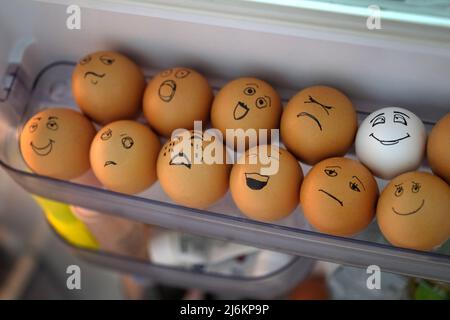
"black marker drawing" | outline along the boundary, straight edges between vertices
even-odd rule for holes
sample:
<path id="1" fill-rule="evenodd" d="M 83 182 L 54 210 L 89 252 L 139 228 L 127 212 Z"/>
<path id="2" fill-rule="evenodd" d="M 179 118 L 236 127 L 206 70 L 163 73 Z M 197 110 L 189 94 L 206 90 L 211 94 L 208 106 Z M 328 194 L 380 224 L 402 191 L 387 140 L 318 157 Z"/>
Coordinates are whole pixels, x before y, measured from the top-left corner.
<path id="1" fill-rule="evenodd" d="M 185 69 L 181 69 L 181 70 L 176 71 L 175 76 L 176 78 L 181 79 L 185 78 L 186 77 L 191 73 L 190 71 Z"/>
<path id="2" fill-rule="evenodd" d="M 109 160 L 105 162 L 104 167 L 111 165 L 117 165 L 117 163 L 113 161 Z"/>
<path id="3" fill-rule="evenodd" d="M 254 95 L 256 93 L 256 89 L 250 86 L 248 88 L 247 86 L 244 90 L 244 94 L 250 96 Z M 250 85 L 249 83 L 248 85 Z"/>
<path id="4" fill-rule="evenodd" d="M 38 147 L 33 144 L 33 142 L 30 142 L 30 145 L 32 149 L 37 155 L 42 156 L 47 156 L 52 151 L 53 145 L 55 142 L 54 140 L 50 139 L 49 138 L 49 143 L 46 145 L 42 147 Z"/>
<path id="5" fill-rule="evenodd" d="M 98 78 L 102 78 L 106 75 L 105 73 L 101 74 L 96 73 L 92 71 L 88 71 L 84 73 L 84 78 L 88 77 L 90 75 L 95 78 L 93 78 L 91 79 L 91 83 L 95 85 L 98 83 Z"/>
<path id="6" fill-rule="evenodd" d="M 121 135 L 123 138 L 121 139 L 122 145 L 125 149 L 130 149 L 134 144 L 134 140 L 130 137 L 125 134 L 121 134 Z"/>
<path id="7" fill-rule="evenodd" d="M 91 60 L 91 56 L 86 56 L 86 57 L 80 60 L 79 63 L 80 65 L 84 65 L 90 62 Z"/>
<path id="8" fill-rule="evenodd" d="M 172 72 L 173 70 L 171 69 L 167 69 L 169 70 L 165 70 L 160 73 L 161 78 L 162 77 L 166 77 L 169 76 Z"/>
<path id="9" fill-rule="evenodd" d="M 392 208 L 393 212 L 398 215 L 405 216 L 411 215 L 416 213 L 420 210 L 421 210 L 425 203 L 425 201 L 423 198 L 421 205 L 416 209 L 410 212 L 403 213 L 398 211 L 393 207 Z"/>
<path id="10" fill-rule="evenodd" d="M 248 113 L 250 109 L 249 108 L 244 102 L 240 101 L 236 104 L 236 105 L 234 109 L 233 116 L 235 120 L 239 120 L 245 117 Z"/>
<path id="11" fill-rule="evenodd" d="M 270 107 L 271 103 L 271 100 L 269 96 L 263 96 L 265 97 L 260 97 L 256 99 L 255 103 L 257 108 L 261 109 L 263 108 Z"/>
<path id="12" fill-rule="evenodd" d="M 173 98 L 176 92 L 176 90 L 177 86 L 175 81 L 171 80 L 165 80 L 165 81 L 161 83 L 158 93 L 161 100 L 165 102 L 170 102 Z"/>
<path id="13" fill-rule="evenodd" d="M 106 65 L 112 65 L 115 61 L 115 59 L 111 57 L 104 55 L 99 58 L 102 63 Z"/>
<path id="14" fill-rule="evenodd" d="M 249 188 L 253 190 L 260 190 L 264 188 L 267 184 L 270 178 L 270 177 L 266 175 L 262 175 L 258 173 L 245 173 L 246 183 Z"/>
<path id="15" fill-rule="evenodd" d="M 307 112 L 299 112 L 301 113 L 297 114 L 297 117 L 305 116 L 310 118 L 316 122 L 320 130 L 321 131 L 322 131 L 322 127 L 320 121 L 313 115 Z"/>
<path id="16" fill-rule="evenodd" d="M 190 160 L 187 156 L 187 155 L 182 152 L 180 152 L 176 154 L 175 155 L 169 162 L 169 165 L 174 165 L 174 166 L 178 165 L 182 165 L 188 168 L 189 169 L 191 169 L 192 165 L 191 161 Z"/>
<path id="17" fill-rule="evenodd" d="M 398 144 L 401 141 L 410 137 L 409 133 L 407 133 L 404 137 L 392 140 L 384 140 L 380 139 L 373 134 L 375 133 L 372 133 L 368 136 L 373 138 L 379 142 L 383 145 L 389 146 Z"/>
<path id="18" fill-rule="evenodd" d="M 105 141 L 111 138 L 112 136 L 112 131 L 111 129 L 107 129 L 106 131 L 101 134 L 101 140 L 104 140 Z"/>
<path id="19" fill-rule="evenodd" d="M 325 105 L 317 101 L 316 99 L 309 95 L 309 100 L 308 100 L 303 103 L 308 104 L 308 103 L 315 104 L 316 104 L 322 107 L 326 112 L 329 116 L 329 110 L 333 109 L 334 108 L 333 106 Z"/>
<path id="20" fill-rule="evenodd" d="M 330 193 L 322 189 L 318 189 L 318 191 L 322 192 L 330 197 L 336 201 L 341 205 L 339 206 L 343 206 L 343 202 L 336 197 Z"/>

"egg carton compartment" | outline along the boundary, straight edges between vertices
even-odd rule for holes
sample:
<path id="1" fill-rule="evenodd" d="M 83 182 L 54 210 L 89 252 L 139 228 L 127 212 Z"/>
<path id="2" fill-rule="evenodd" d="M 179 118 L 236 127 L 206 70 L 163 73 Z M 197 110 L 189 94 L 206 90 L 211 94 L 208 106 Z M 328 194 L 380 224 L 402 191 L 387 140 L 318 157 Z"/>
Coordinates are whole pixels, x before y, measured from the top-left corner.
<path id="1" fill-rule="evenodd" d="M 43 108 L 61 106 L 77 109 L 71 93 L 71 76 L 75 62 L 55 62 L 42 69 L 28 90 L 18 80 L 12 88 L 9 100 L 2 105 L 1 148 L 1 165 L 17 183 L 33 194 L 160 227 L 249 245 L 260 248 L 306 257 L 366 268 L 370 265 L 378 265 L 382 270 L 414 276 L 445 281 L 450 281 L 450 247 L 445 245 L 432 252 L 425 252 L 399 248 L 389 244 L 383 239 L 375 220 L 361 233 L 353 237 L 339 237 L 323 234 L 312 229 L 303 216 L 300 205 L 289 217 L 274 223 L 268 223 L 252 220 L 243 216 L 233 202 L 229 192 L 217 203 L 206 210 L 200 210 L 184 207 L 173 203 L 162 190 L 158 182 L 142 193 L 132 196 L 118 193 L 89 185 L 89 173 L 83 177 L 74 181 L 64 181 L 42 176 L 29 172 L 20 154 L 18 139 L 22 125 L 29 117 Z M 126 267 L 142 271 L 154 269 L 135 262 L 101 255 L 88 251 L 81 251 L 87 259 L 122 269 Z M 356 107 L 360 122 L 370 111 L 370 107 L 380 105 L 374 101 L 363 101 L 352 99 Z M 215 91 L 230 79 L 210 78 L 208 78 Z M 294 91 L 284 88 L 277 88 L 281 95 L 284 103 L 293 95 Z M 12 108 L 13 97 L 19 97 L 25 101 Z M 148 79 L 159 70 L 153 69 L 144 71 Z M 384 179 L 377 179 L 381 191 L 387 183 Z M 300 164 L 305 174 L 309 171 L 310 166 Z M 428 132 L 433 124 L 433 120 L 425 122 Z M 420 170 L 429 171 L 428 165 L 424 162 Z M 356 158 L 352 149 L 346 156 L 352 158 Z M 165 274 L 169 273 L 162 268 L 158 270 Z"/>

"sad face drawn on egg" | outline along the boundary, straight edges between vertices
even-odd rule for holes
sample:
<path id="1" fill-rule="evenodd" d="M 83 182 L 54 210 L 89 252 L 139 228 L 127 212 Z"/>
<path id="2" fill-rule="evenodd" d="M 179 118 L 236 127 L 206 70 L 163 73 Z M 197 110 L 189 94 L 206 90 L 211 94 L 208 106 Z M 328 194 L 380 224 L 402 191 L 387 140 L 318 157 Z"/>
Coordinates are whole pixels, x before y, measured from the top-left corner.
<path id="1" fill-rule="evenodd" d="M 106 70 L 102 68 L 102 70 L 98 69 L 90 70 L 86 71 L 83 76 L 85 80 L 86 79 L 93 85 L 97 85 L 101 79 L 103 79 L 106 75 Z M 101 63 L 105 66 L 110 66 L 114 64 L 115 60 L 113 57 L 106 54 L 93 58 L 98 58 Z M 90 63 L 92 59 L 92 55 L 88 55 L 79 62 L 80 65 L 86 65 Z"/>
<path id="2" fill-rule="evenodd" d="M 303 103 L 307 104 L 311 104 L 316 105 L 320 107 L 326 112 L 327 116 L 330 116 L 330 112 L 334 107 L 329 105 L 325 105 L 316 100 L 315 98 L 310 95 L 309 95 L 308 99 Z M 298 112 L 297 117 L 307 117 L 314 121 L 317 125 L 320 131 L 323 131 L 321 122 L 320 122 L 318 114 L 317 116 L 305 111 L 303 111 L 299 113 Z"/>
<path id="3" fill-rule="evenodd" d="M 233 115 L 234 120 L 240 120 L 247 116 L 247 115 L 253 106 L 259 109 L 262 109 L 271 106 L 271 100 L 270 96 L 266 95 L 260 96 L 257 95 L 255 99 L 251 99 L 258 93 L 259 85 L 256 83 L 246 83 L 243 91 L 244 95 L 252 98 L 241 99 L 237 102 L 234 108 Z"/>
<path id="4" fill-rule="evenodd" d="M 165 102 L 170 102 L 173 98 L 176 92 L 177 88 L 177 84 L 176 79 L 183 79 L 187 77 L 191 72 L 186 69 L 179 68 L 175 69 L 171 69 L 163 71 L 160 75 L 162 77 L 169 77 L 173 73 L 175 79 L 168 79 L 162 82 L 158 90 L 158 94 L 161 100 Z"/>
<path id="5" fill-rule="evenodd" d="M 48 143 L 44 144 L 34 141 L 30 141 L 30 145 L 34 153 L 35 153 L 39 156 L 47 156 L 52 152 L 53 146 L 56 142 L 56 137 L 50 133 L 53 131 L 57 131 L 59 127 L 57 120 L 59 118 L 55 116 L 49 116 L 45 125 L 46 130 L 50 130 L 46 133 L 51 135 L 51 137 L 48 137 Z M 38 128 L 42 117 L 34 117 L 32 121 L 29 126 L 29 132 L 34 133 Z"/>
<path id="6" fill-rule="evenodd" d="M 125 133 L 121 133 L 119 136 L 120 140 L 120 143 L 123 148 L 123 149 L 127 150 L 132 148 L 134 144 L 134 141 L 132 137 Z M 100 136 L 101 140 L 106 141 L 110 140 L 113 136 L 113 133 L 111 129 L 107 128 Z M 104 167 L 111 166 L 116 166 L 118 165 L 117 160 L 106 160 L 104 163 Z M 112 143 L 117 143 L 117 141 L 112 141 Z"/>
<path id="7" fill-rule="evenodd" d="M 411 201 L 408 201 L 408 204 L 412 204 L 410 208 L 397 208 L 394 206 L 392 206 L 392 210 L 395 214 L 405 216 L 414 214 L 418 212 L 424 207 L 425 203 L 425 199 L 422 198 L 419 202 L 417 206 Z M 395 191 L 394 195 L 397 197 L 401 197 L 403 194 L 406 186 L 404 182 L 397 184 L 395 184 Z M 419 193 L 421 187 L 421 183 L 413 181 L 411 181 L 411 187 L 410 189 L 413 194 L 415 193 Z"/>
<path id="8" fill-rule="evenodd" d="M 190 131 L 189 143 L 191 148 L 184 148 L 183 136 L 178 136 L 163 147 L 163 157 L 169 157 L 169 166 L 183 166 L 188 169 L 192 169 L 192 157 L 185 150 L 194 150 L 193 151 L 195 157 L 200 157 L 200 161 L 202 160 L 203 152 L 203 139 L 202 134 L 194 131 Z"/>

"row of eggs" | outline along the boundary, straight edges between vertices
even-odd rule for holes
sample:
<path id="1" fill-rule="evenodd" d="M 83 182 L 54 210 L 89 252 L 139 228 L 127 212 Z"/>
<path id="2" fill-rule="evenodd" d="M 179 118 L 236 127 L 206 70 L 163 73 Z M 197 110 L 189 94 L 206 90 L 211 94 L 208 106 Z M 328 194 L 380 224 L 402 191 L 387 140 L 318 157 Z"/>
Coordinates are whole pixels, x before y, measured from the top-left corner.
<path id="1" fill-rule="evenodd" d="M 25 126 L 21 138 L 21 151 L 29 167 L 37 173 L 63 179 L 71 179 L 83 173 L 91 166 L 98 179 L 109 189 L 126 193 L 137 193 L 149 187 L 158 177 L 164 190 L 174 201 L 191 207 L 205 208 L 221 198 L 228 188 L 228 182 L 234 200 L 242 212 L 255 219 L 268 221 L 280 219 L 291 213 L 298 204 L 299 195 L 306 219 L 319 231 L 337 235 L 351 235 L 365 228 L 372 219 L 377 206 L 377 220 L 386 238 L 396 245 L 420 249 L 430 249 L 446 240 L 449 235 L 449 186 L 437 177 L 424 173 L 411 173 L 394 179 L 385 190 L 377 203 L 378 189 L 370 171 L 358 162 L 343 158 L 327 158 L 343 155 L 352 144 L 357 129 L 356 114 L 350 101 L 340 91 L 327 87 L 312 87 L 299 92 L 288 104 L 281 117 L 281 131 L 283 140 L 289 151 L 280 148 L 275 157 L 280 163 L 278 172 L 271 176 L 260 174 L 259 165 L 234 165 L 230 175 L 230 166 L 217 164 L 211 165 L 191 163 L 189 155 L 172 152 L 180 140 L 169 140 L 160 151 L 159 139 L 148 127 L 133 121 L 113 121 L 131 117 L 138 112 L 141 96 L 136 99 L 136 111 L 124 113 L 126 103 L 118 103 L 120 97 L 113 95 L 127 86 L 119 79 L 130 79 L 122 74 L 114 78 L 114 70 L 80 69 L 98 59 L 104 66 L 111 66 L 125 57 L 109 52 L 91 54 L 78 64 L 73 74 L 73 92 L 80 109 L 90 118 L 99 123 L 113 122 L 96 132 L 89 120 L 79 113 L 66 109 L 48 109 L 32 117 Z M 175 68 L 160 72 L 148 85 L 143 99 L 144 113 L 155 131 L 166 136 L 179 127 L 192 128 L 194 120 L 208 119 L 212 97 L 211 89 L 203 77 L 191 69 Z M 356 140 L 357 155 L 363 161 L 360 150 L 368 149 L 367 162 L 381 154 L 391 158 L 397 147 L 405 161 L 400 166 L 392 159 L 381 160 L 381 169 L 395 167 L 385 174 L 365 163 L 376 175 L 393 177 L 398 173 L 415 169 L 421 162 L 427 136 L 420 120 L 411 112 L 398 108 L 382 109 L 367 118 L 360 127 Z M 241 78 L 226 85 L 214 99 L 211 114 L 212 125 L 222 130 L 229 128 L 277 128 L 280 120 L 281 104 L 278 94 L 266 82 L 252 78 Z M 445 160 L 450 126 L 450 115 L 446 115 L 432 131 L 428 144 L 428 156 L 434 171 L 448 181 L 449 160 Z M 406 209 L 412 198 L 400 196 L 400 186 L 411 197 L 421 185 L 426 186 L 427 205 L 421 205 L 417 211 Z M 369 141 L 357 143 L 365 122 L 368 128 L 386 127 L 377 134 L 365 132 L 362 136 L 378 142 L 381 147 L 371 146 Z M 294 155 L 305 162 L 316 164 L 304 180 L 302 171 Z M 379 133 L 397 133 L 404 125 L 408 132 L 396 139 L 380 137 Z M 109 88 L 99 89 L 105 79 L 110 79 Z M 200 136 L 203 145 L 202 134 L 191 132 L 190 141 Z M 201 90 L 210 92 L 207 98 L 199 99 Z M 256 151 L 250 148 L 243 157 L 251 157 Z M 198 76 L 197 80 L 182 83 L 192 75 Z M 200 83 L 206 83 L 205 90 L 198 89 Z M 416 155 L 414 159 L 406 159 L 412 152 Z M 407 215 L 410 219 L 394 220 Z M 408 223 L 419 224 L 409 229 Z M 421 210 L 427 214 L 414 215 Z M 129 87 L 123 94 L 131 94 Z M 413 143 L 404 147 L 409 140 Z M 386 193 L 395 197 L 382 196 Z M 203 109 L 203 117 L 198 109 Z"/>

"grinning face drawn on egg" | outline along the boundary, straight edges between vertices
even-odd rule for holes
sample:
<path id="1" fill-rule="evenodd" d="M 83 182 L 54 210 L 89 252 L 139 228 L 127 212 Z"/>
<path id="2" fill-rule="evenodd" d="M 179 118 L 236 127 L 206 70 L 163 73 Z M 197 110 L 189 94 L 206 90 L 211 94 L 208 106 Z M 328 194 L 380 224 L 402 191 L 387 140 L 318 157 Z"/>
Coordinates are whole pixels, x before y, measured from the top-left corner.
<path id="1" fill-rule="evenodd" d="M 143 106 L 144 114 L 152 127 L 160 134 L 169 137 L 175 129 L 194 129 L 194 121 L 208 121 L 213 95 L 212 90 L 208 82 L 204 76 L 192 69 L 180 67 L 165 70 L 157 74 L 149 83 L 146 88 L 143 100 Z"/>
<path id="2" fill-rule="evenodd" d="M 357 128 L 357 118 L 356 113 L 350 100 L 341 92 L 336 89 L 325 86 L 314 86 L 305 89 L 296 94 L 288 103 L 282 115 L 280 128 L 283 141 L 289 150 L 301 160 L 309 164 L 314 164 L 321 160 L 331 157 L 344 155 L 353 143 Z"/>
<path id="3" fill-rule="evenodd" d="M 377 209 L 377 220 L 383 234 L 388 241 L 397 246 L 414 249 L 423 250 L 430 250 L 446 241 L 450 235 L 450 222 L 448 214 L 448 210 L 450 207 L 450 187 L 441 179 L 429 173 L 412 171 L 398 176 L 391 181 L 382 192 L 379 199 Z"/>
<path id="4" fill-rule="evenodd" d="M 23 128 L 20 138 L 20 146 L 23 157 L 28 166 L 36 173 L 43 175 L 61 179 L 73 179 L 79 177 L 90 168 L 89 159 L 89 149 L 91 142 L 94 137 L 96 132 L 94 127 L 89 120 L 80 113 L 70 109 L 60 108 L 51 108 L 41 111 L 30 118 Z"/>
<path id="5" fill-rule="evenodd" d="M 421 120 L 414 114 L 406 109 L 394 107 L 390 107 L 381 109 L 369 115 L 361 124 L 355 140 L 356 153 L 360 161 L 364 164 L 376 175 L 382 178 L 390 179 L 401 173 L 415 169 L 420 166 L 424 154 L 426 142 L 426 133 L 425 128 Z"/>
<path id="6" fill-rule="evenodd" d="M 90 152 L 90 158 L 93 171 L 100 182 L 107 188 L 114 191 L 129 194 L 139 193 L 152 185 L 156 180 L 156 161 L 160 146 L 159 138 L 146 126 L 137 122 L 129 120 L 121 120 L 109 124 L 100 130 L 97 134 L 92 144 Z"/>
<path id="7" fill-rule="evenodd" d="M 365 228 L 371 221 L 375 213 L 376 202 L 378 195 L 378 188 L 375 180 L 369 170 L 360 163 L 354 160 L 346 158 L 330 158 L 320 162 L 313 167 L 304 180 L 300 193 L 300 202 L 304 212 L 305 217 L 311 225 L 320 231 L 329 234 L 346 236 L 355 234 Z"/>

